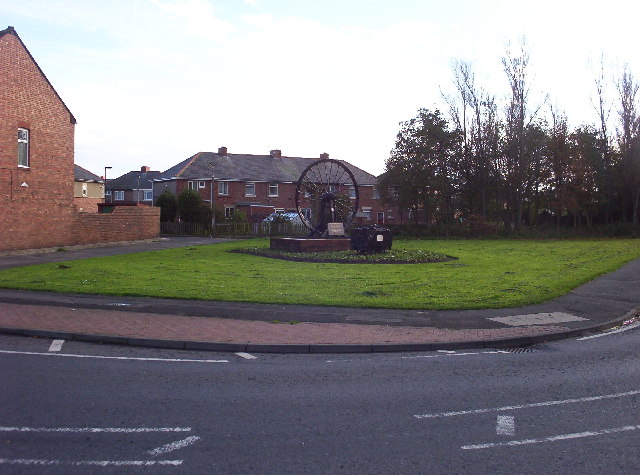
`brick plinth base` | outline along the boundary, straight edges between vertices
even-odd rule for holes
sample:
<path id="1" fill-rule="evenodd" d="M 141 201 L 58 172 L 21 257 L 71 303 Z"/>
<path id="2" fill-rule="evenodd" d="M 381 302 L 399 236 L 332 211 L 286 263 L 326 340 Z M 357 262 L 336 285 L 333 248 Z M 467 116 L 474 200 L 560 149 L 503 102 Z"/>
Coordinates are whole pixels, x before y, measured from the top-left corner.
<path id="1" fill-rule="evenodd" d="M 346 238 L 318 239 L 302 238 L 271 238 L 270 243 L 270 248 L 274 250 L 280 250 L 292 252 L 317 252 L 340 251 L 351 250 L 351 243 L 350 239 Z"/>

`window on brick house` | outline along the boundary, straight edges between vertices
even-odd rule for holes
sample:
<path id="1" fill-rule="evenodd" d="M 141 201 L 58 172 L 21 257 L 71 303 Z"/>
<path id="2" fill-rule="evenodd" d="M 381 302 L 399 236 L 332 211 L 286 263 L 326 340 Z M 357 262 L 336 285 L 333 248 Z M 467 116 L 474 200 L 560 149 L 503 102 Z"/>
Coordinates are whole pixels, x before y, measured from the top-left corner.
<path id="1" fill-rule="evenodd" d="M 18 167 L 29 167 L 29 130 L 22 128 L 18 128 Z"/>
<path id="2" fill-rule="evenodd" d="M 246 183 L 245 186 L 245 196 L 256 196 L 256 194 L 255 183 Z"/>
<path id="3" fill-rule="evenodd" d="M 143 200 L 146 201 L 152 201 L 153 199 L 153 191 L 151 190 L 144 190 L 144 196 Z"/>
<path id="4" fill-rule="evenodd" d="M 277 197 L 279 194 L 278 185 L 277 183 L 275 184 L 269 184 L 269 196 L 272 197 Z"/>
<path id="5" fill-rule="evenodd" d="M 116 190 L 115 192 L 114 190 L 114 199 L 116 200 L 123 201 L 124 199 L 124 191 L 120 190 Z"/>
<path id="6" fill-rule="evenodd" d="M 349 186 L 348 192 L 349 194 L 349 198 L 354 199 L 356 198 L 356 190 L 354 186 Z"/>
<path id="7" fill-rule="evenodd" d="M 234 208 L 232 207 L 225 207 L 224 209 L 225 219 L 231 219 L 233 216 L 234 212 Z"/>
<path id="8" fill-rule="evenodd" d="M 218 182 L 218 194 L 221 195 L 228 195 L 229 193 L 229 183 L 224 181 L 220 181 L 222 182 Z"/>
<path id="9" fill-rule="evenodd" d="M 380 199 L 380 194 L 377 188 L 374 187 L 373 189 L 372 196 L 373 199 Z"/>
<path id="10" fill-rule="evenodd" d="M 198 190 L 198 182 L 196 181 L 189 181 L 188 184 L 188 189 L 191 190 Z"/>

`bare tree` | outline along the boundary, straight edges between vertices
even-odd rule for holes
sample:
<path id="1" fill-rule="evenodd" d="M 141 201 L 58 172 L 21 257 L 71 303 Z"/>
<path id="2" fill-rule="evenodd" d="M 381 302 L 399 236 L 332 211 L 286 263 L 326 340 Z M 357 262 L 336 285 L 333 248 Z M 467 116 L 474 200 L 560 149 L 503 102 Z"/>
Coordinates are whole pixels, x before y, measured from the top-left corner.
<path id="1" fill-rule="evenodd" d="M 613 198 L 613 156 L 611 148 L 608 127 L 609 118 L 611 110 L 611 104 L 606 95 L 605 64 L 605 57 L 601 54 L 599 65 L 599 69 L 595 72 L 594 79 L 596 91 L 596 98 L 591 100 L 598 117 L 599 127 L 599 145 L 601 157 L 602 171 L 602 196 L 604 199 L 603 207 L 605 216 L 604 217 L 605 222 L 609 223 L 613 221 L 613 214 L 612 210 Z"/>
<path id="2" fill-rule="evenodd" d="M 617 131 L 617 139 L 621 162 L 621 168 L 623 179 L 623 188 L 625 196 L 622 202 L 622 207 L 624 214 L 623 220 L 628 220 L 629 208 L 631 212 L 631 220 L 634 224 L 638 223 L 638 213 L 640 205 L 640 124 L 639 109 L 637 101 L 637 94 L 640 86 L 626 64 L 620 77 L 617 82 L 617 87 L 620 101 L 618 110 L 619 120 Z"/>

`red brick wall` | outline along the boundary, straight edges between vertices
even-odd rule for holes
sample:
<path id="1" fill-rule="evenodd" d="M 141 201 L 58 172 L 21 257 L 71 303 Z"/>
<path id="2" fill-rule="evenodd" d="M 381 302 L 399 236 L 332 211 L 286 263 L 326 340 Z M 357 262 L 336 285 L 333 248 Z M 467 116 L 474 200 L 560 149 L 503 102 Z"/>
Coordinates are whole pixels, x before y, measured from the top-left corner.
<path id="1" fill-rule="evenodd" d="M 74 198 L 74 205 L 77 211 L 83 213 L 98 213 L 98 204 L 105 201 L 101 198 Z"/>
<path id="2" fill-rule="evenodd" d="M 140 205 L 134 206 L 115 207 L 112 213 L 100 213 L 78 214 L 75 221 L 74 230 L 68 244 L 80 244 L 101 243 L 147 239 L 152 239 L 158 237 L 160 232 L 160 208 Z"/>
<path id="3" fill-rule="evenodd" d="M 10 32 L 0 36 L 0 250 L 6 250 L 54 247 L 82 243 L 139 239 L 158 236 L 159 224 L 151 222 L 152 216 L 133 214 L 119 217 L 87 219 L 76 211 L 74 204 L 74 119 L 22 44 L 19 38 Z M 29 168 L 18 167 L 17 131 L 20 126 L 30 130 L 29 157 Z M 83 234 L 79 228 L 92 225 L 97 221 L 120 226 L 113 230 L 106 228 L 98 233 L 94 228 Z M 94 236 L 97 241 L 92 241 L 86 236 Z M 157 220 L 158 212 L 152 212 Z M 128 225 L 122 225 L 129 218 Z"/>

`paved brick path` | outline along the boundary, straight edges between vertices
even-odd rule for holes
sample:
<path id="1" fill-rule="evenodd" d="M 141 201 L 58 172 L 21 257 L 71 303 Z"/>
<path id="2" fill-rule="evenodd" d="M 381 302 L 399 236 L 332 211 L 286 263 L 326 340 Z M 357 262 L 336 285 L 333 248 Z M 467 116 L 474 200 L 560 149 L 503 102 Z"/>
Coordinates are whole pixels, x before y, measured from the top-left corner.
<path id="1" fill-rule="evenodd" d="M 534 336 L 569 330 L 561 326 L 537 326 L 491 329 L 463 329 L 453 330 L 424 327 L 390 326 L 337 323 L 278 323 L 202 317 L 176 316 L 106 310 L 10 304 L 0 302 L 0 327 L 33 329 L 102 335 L 122 336 L 132 338 L 149 338 L 167 340 L 268 344 L 352 344 L 469 342 Z"/>

